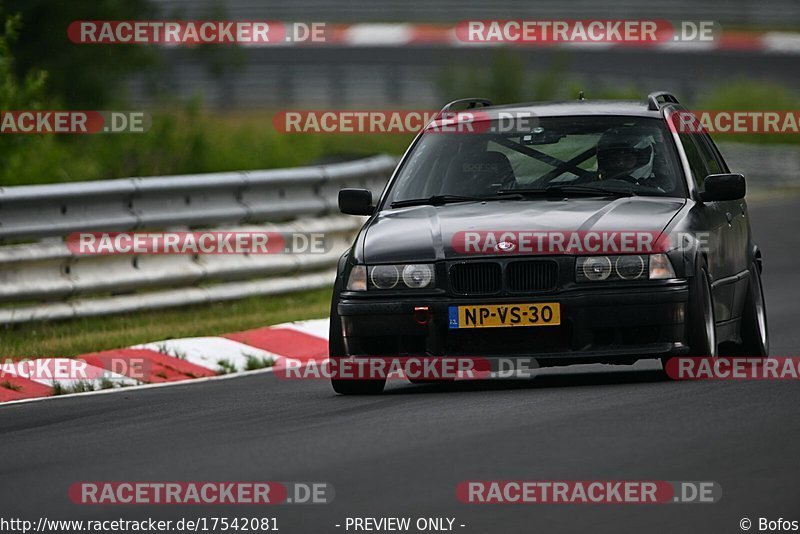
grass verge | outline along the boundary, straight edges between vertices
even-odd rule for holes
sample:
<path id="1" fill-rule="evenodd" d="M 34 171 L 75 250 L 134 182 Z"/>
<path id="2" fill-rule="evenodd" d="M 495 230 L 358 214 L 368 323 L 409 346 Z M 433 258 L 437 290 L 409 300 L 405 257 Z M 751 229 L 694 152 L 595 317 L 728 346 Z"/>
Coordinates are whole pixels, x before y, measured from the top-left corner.
<path id="1" fill-rule="evenodd" d="M 40 357 L 73 356 L 108 349 L 125 347 L 136 344 L 185 337 L 217 335 L 291 321 L 325 317 L 329 314 L 331 288 L 265 297 L 252 297 L 237 301 L 167 310 L 137 312 L 132 314 L 74 319 L 61 322 L 31 323 L 0 328 L 0 357 Z"/>

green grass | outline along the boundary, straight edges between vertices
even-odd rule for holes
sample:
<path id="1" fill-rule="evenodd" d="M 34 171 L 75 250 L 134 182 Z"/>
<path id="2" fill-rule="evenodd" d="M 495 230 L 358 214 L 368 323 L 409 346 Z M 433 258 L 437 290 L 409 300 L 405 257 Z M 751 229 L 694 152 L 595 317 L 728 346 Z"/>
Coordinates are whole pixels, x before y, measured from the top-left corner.
<path id="1" fill-rule="evenodd" d="M 235 373 L 238 371 L 234 364 L 230 360 L 226 359 L 221 359 L 217 361 L 218 368 L 216 373 L 221 375 Z"/>
<path id="2" fill-rule="evenodd" d="M 64 395 L 69 394 L 91 392 L 96 390 L 92 382 L 86 381 L 78 381 L 69 386 L 65 386 L 58 382 L 53 382 L 52 386 L 53 390 L 53 395 Z"/>
<path id="3" fill-rule="evenodd" d="M 64 136 L 42 135 L 10 136 L 0 144 L 0 186 L 79 181 L 133 177 L 281 168 L 354 159 L 382 153 L 402 154 L 414 135 L 302 134 L 283 134 L 276 131 L 272 123 L 272 112 L 266 111 L 223 115 L 187 106 L 170 110 L 152 111 L 152 127 L 148 132 L 137 134 L 107 134 Z"/>
<path id="4" fill-rule="evenodd" d="M 243 370 L 248 371 L 266 368 L 274 366 L 275 360 L 271 358 L 266 358 L 244 353 L 246 360 L 245 366 Z"/>
<path id="5" fill-rule="evenodd" d="M 217 335 L 291 321 L 325 317 L 329 314 L 331 289 L 326 288 L 317 290 L 267 297 L 252 297 L 237 301 L 167 310 L 141 312 L 123 315 L 75 319 L 61 322 L 33 323 L 9 326 L 0 328 L 0 345 L 4 357 L 39 357 L 72 356 L 101 350 L 125 347 L 136 344 L 185 337 Z"/>

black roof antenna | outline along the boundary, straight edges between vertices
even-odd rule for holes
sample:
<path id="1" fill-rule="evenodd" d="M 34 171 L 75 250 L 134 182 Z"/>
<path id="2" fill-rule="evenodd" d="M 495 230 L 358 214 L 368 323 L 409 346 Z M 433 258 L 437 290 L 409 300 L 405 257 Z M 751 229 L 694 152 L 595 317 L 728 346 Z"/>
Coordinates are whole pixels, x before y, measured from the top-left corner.
<path id="1" fill-rule="evenodd" d="M 579 91 L 578 100 L 580 101 L 584 101 L 585 99 L 584 95 L 584 91 L 582 90 Z"/>

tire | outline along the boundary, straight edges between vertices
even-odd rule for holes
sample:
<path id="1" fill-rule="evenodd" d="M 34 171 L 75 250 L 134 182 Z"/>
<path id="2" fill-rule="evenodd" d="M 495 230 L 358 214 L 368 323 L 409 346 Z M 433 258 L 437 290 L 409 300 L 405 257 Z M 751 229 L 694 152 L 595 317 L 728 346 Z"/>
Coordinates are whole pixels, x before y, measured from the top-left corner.
<path id="1" fill-rule="evenodd" d="M 766 308 L 763 292 L 760 270 L 754 262 L 749 269 L 750 277 L 747 297 L 744 306 L 741 323 L 741 343 L 737 348 L 740 355 L 745 356 L 766 357 L 769 353 L 769 341 Z"/>
<path id="2" fill-rule="evenodd" d="M 374 395 L 382 393 L 385 386 L 386 379 L 378 380 L 338 379 L 331 377 L 331 386 L 336 393 L 343 395 Z M 335 294 L 332 300 L 330 316 L 329 337 L 329 356 L 331 360 L 338 358 L 347 357 L 346 353 L 341 326 L 341 320 L 338 314 L 338 299 Z"/>
<path id="3" fill-rule="evenodd" d="M 710 281 L 705 263 L 698 263 L 695 275 L 690 283 L 690 290 L 686 325 L 688 330 L 687 337 L 689 348 L 688 357 L 710 357 L 714 358 L 718 356 L 718 345 L 716 333 L 713 300 Z M 665 376 L 668 376 L 666 372 L 668 361 L 673 358 L 667 357 L 662 359 L 662 366 Z"/>
<path id="4" fill-rule="evenodd" d="M 334 391 L 339 394 L 344 395 L 377 395 L 382 393 L 387 379 L 374 380 L 356 379 L 339 379 L 331 378 L 331 384 Z"/>
<path id="5" fill-rule="evenodd" d="M 453 383 L 456 379 L 448 378 L 441 379 L 432 378 L 428 379 L 422 378 L 407 378 L 410 383 L 419 385 L 422 384 L 446 384 Z"/>
<path id="6" fill-rule="evenodd" d="M 690 292 L 690 303 L 688 311 L 688 338 L 690 351 L 689 356 L 717 357 L 718 353 L 713 300 L 710 281 L 705 265 L 701 265 L 697 270 Z"/>

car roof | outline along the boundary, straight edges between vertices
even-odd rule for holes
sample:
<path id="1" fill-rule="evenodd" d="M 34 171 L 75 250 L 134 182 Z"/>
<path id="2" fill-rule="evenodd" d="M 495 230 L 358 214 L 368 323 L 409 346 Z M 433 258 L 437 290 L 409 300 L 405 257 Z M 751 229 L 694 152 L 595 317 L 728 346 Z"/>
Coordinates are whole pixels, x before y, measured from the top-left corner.
<path id="1" fill-rule="evenodd" d="M 501 113 L 516 112 L 531 113 L 538 116 L 584 116 L 588 115 L 625 116 L 634 116 L 656 118 L 662 118 L 661 111 L 648 109 L 648 102 L 633 100 L 575 100 L 571 101 L 521 103 L 505 105 L 474 108 L 474 111 L 485 113 L 491 118 L 497 118 Z M 463 111 L 468 112 L 472 109 Z"/>

